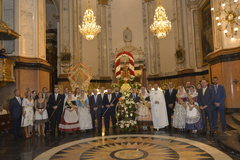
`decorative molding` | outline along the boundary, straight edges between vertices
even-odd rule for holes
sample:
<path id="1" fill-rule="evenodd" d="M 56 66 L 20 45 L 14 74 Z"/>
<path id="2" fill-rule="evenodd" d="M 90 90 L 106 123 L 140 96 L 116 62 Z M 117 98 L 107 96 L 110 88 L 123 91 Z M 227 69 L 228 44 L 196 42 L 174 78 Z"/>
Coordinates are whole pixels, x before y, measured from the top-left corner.
<path id="1" fill-rule="evenodd" d="M 89 81 L 91 82 L 89 83 L 111 83 L 112 81 L 112 79 L 93 79 Z M 69 82 L 68 78 L 64 77 L 59 77 L 57 80 L 57 82 Z"/>
<path id="2" fill-rule="evenodd" d="M 199 76 L 205 75 L 209 74 L 209 71 L 207 70 L 199 72 L 192 72 L 182 73 L 175 75 L 168 76 L 162 77 L 163 76 L 159 77 L 155 76 L 148 77 L 148 81 L 155 81 L 160 80 L 173 79 L 186 77 Z"/>
<path id="3" fill-rule="evenodd" d="M 103 5 L 108 5 L 108 0 L 98 0 L 98 4 Z"/>
<path id="4" fill-rule="evenodd" d="M 51 65 L 44 60 L 39 58 L 34 58 L 18 57 L 11 57 L 15 62 L 14 70 L 15 69 L 24 69 L 37 70 L 41 70 L 51 73 L 53 72 L 53 69 Z"/>
<path id="5" fill-rule="evenodd" d="M 206 61 L 211 64 L 215 64 L 223 62 L 227 62 L 232 61 L 240 60 L 240 47 L 236 47 L 238 48 L 224 49 L 223 49 L 213 52 L 206 57 Z"/>
<path id="6" fill-rule="evenodd" d="M 155 0 L 144 0 L 145 3 L 146 1 L 146 3 L 154 1 Z"/>

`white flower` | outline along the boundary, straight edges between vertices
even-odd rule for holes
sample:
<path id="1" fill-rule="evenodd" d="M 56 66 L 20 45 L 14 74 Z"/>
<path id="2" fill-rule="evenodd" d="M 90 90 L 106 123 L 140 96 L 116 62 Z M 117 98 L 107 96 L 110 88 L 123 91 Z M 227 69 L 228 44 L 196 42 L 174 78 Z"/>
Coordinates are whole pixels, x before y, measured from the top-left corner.
<path id="1" fill-rule="evenodd" d="M 120 128 L 124 128 L 124 124 L 123 126 L 121 123 Z"/>
<path id="2" fill-rule="evenodd" d="M 131 125 L 127 124 L 126 123 L 126 127 L 129 127 Z"/>
<path id="3" fill-rule="evenodd" d="M 134 115 L 131 113 L 130 116 L 131 117 Z"/>
<path id="4" fill-rule="evenodd" d="M 130 105 L 129 108 L 132 108 L 132 105 Z"/>
<path id="5" fill-rule="evenodd" d="M 130 116 L 126 115 L 127 118 Z"/>

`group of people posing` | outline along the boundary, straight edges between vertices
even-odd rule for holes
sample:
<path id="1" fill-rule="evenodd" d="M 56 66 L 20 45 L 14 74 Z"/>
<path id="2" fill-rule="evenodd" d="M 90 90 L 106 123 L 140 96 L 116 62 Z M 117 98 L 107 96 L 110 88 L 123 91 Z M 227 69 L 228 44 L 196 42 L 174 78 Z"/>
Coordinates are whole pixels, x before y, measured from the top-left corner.
<path id="1" fill-rule="evenodd" d="M 104 119 L 105 132 L 109 132 L 110 124 L 110 119 L 114 130 L 116 127 L 116 107 L 121 95 L 118 87 L 115 87 L 113 91 L 102 87 L 99 90 L 95 89 L 86 94 L 83 89 L 77 88 L 72 92 L 67 88 L 64 89 L 64 93 L 60 94 L 59 88 L 55 86 L 53 93 L 48 92 L 47 88 L 43 88 L 41 92 L 26 90 L 25 98 L 21 99 L 19 90 L 14 90 L 15 97 L 10 100 L 9 110 L 13 120 L 13 131 L 15 138 L 21 137 L 21 127 L 24 128 L 25 138 L 30 138 L 33 133 L 33 125 L 39 136 L 45 136 L 46 131 L 50 131 L 52 136 L 59 135 L 65 132 L 84 131 L 92 129 L 102 133 L 102 119 Z M 183 130 L 189 130 L 194 133 L 201 132 L 205 133 L 208 131 L 207 126 L 209 126 L 210 135 L 213 135 L 218 129 L 218 112 L 220 112 L 222 127 L 222 131 L 226 131 L 226 123 L 224 110 L 225 92 L 224 87 L 218 84 L 218 78 L 214 76 L 212 85 L 208 85 L 206 80 L 201 80 L 201 86 L 197 88 L 188 82 L 185 87 L 180 85 L 177 89 L 173 88 L 172 82 L 169 82 L 167 89 L 161 90 L 157 84 L 151 85 L 150 83 L 146 88 L 142 86 L 140 90 L 133 87 L 131 97 L 136 104 L 137 110 L 137 115 L 136 119 L 143 130 L 147 130 L 153 123 L 153 128 L 157 130 L 168 127 Z"/>

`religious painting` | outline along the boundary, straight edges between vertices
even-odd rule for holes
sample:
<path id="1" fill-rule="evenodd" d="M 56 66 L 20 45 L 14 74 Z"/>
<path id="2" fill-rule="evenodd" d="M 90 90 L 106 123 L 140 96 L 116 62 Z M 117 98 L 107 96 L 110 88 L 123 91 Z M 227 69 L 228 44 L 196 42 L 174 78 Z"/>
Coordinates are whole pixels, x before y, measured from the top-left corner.
<path id="1" fill-rule="evenodd" d="M 211 11 L 211 7 L 210 0 L 207 0 L 205 4 L 203 6 L 200 11 L 200 22 L 201 20 L 200 26 L 201 46 L 201 50 L 203 58 L 203 62 L 207 62 L 206 61 L 205 59 L 208 54 L 214 51 L 213 33 L 212 22 Z"/>

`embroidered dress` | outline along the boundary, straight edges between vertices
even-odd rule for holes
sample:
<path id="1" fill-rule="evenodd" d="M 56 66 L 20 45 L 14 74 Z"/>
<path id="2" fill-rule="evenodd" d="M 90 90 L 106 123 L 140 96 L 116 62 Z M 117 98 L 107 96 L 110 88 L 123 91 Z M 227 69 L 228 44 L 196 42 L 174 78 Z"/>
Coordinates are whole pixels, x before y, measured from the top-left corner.
<path id="1" fill-rule="evenodd" d="M 175 128 L 180 129 L 184 129 L 186 124 L 186 113 L 187 115 L 186 107 L 187 102 L 189 102 L 189 100 L 186 92 L 185 89 L 183 94 L 179 94 L 178 92 L 175 104 L 173 119 L 172 126 Z"/>
<path id="2" fill-rule="evenodd" d="M 141 100 L 140 103 L 137 104 L 138 109 L 137 110 L 137 115 L 138 113 L 137 120 L 140 121 L 152 121 L 152 117 L 151 113 L 152 114 L 150 110 L 150 102 L 149 104 L 150 100 L 149 102 L 150 98 L 148 94 L 142 95 L 141 93 L 140 96 Z"/>
<path id="3" fill-rule="evenodd" d="M 79 123 L 80 130 L 86 130 L 94 128 L 92 126 L 92 120 L 90 112 L 89 101 L 87 97 L 88 96 L 84 96 L 84 97 L 82 100 L 78 95 L 74 97 L 74 101 L 75 100 L 78 111 Z"/>
<path id="4" fill-rule="evenodd" d="M 190 102 L 187 108 L 186 125 L 185 129 L 186 128 L 188 130 L 202 130 L 203 126 L 203 125 L 200 112 L 199 112 L 197 100 L 198 93 L 195 90 L 195 92 L 191 94 L 191 92 L 189 95 L 192 99 L 194 103 L 195 104 L 190 104 Z"/>
<path id="5" fill-rule="evenodd" d="M 64 131 L 70 132 L 72 131 L 76 131 L 80 129 L 79 124 L 79 120 L 77 107 L 75 106 L 73 100 L 72 102 L 70 98 L 69 100 L 66 101 L 64 106 L 64 110 L 62 115 L 60 124 L 59 125 L 59 130 Z"/>

